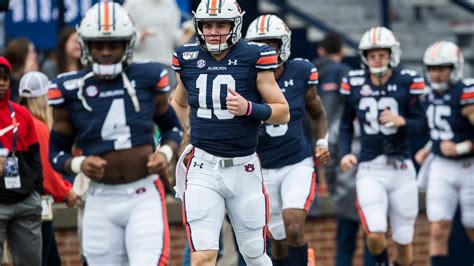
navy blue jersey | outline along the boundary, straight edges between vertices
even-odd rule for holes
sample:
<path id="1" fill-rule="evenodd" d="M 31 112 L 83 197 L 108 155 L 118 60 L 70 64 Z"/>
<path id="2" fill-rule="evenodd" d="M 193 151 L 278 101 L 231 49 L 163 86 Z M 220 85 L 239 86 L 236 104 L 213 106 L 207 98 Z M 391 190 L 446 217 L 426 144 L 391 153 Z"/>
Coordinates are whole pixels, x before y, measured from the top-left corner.
<path id="1" fill-rule="evenodd" d="M 359 161 L 367 161 L 383 154 L 406 158 L 410 158 L 408 135 L 422 134 L 426 127 L 423 111 L 419 96 L 425 92 L 424 80 L 414 71 L 395 68 L 390 78 L 384 86 L 380 87 L 372 84 L 369 74 L 364 70 L 358 70 L 350 71 L 348 76 L 342 80 L 340 92 L 346 96 L 346 102 L 340 126 L 339 145 L 340 157 L 350 153 L 353 130 L 353 121 L 356 117 L 360 121 L 361 141 L 361 151 Z M 386 108 L 403 117 L 406 121 L 406 126 L 401 128 L 387 127 L 379 123 L 379 116 Z"/>
<path id="2" fill-rule="evenodd" d="M 430 136 L 433 143 L 432 152 L 437 155 L 445 157 L 440 150 L 440 143 L 445 140 L 449 140 L 458 143 L 462 142 L 466 140 L 471 140 L 474 144 L 474 126 L 470 124 L 469 120 L 461 114 L 462 108 L 470 104 L 474 104 L 474 79 L 466 79 L 457 83 L 444 93 L 431 92 L 425 99 L 427 104 L 426 115 L 430 129 Z"/>
<path id="3" fill-rule="evenodd" d="M 248 42 L 241 40 L 233 46 L 225 57 L 218 61 L 208 52 L 196 43 L 186 44 L 176 49 L 172 63 L 173 69 L 179 73 L 182 81 L 188 93 L 188 100 L 191 110 L 190 120 L 191 130 L 191 144 L 213 155 L 225 157 L 234 157 L 250 155 L 256 151 L 258 135 L 258 129 L 261 121 L 248 116 L 235 116 L 228 112 L 226 105 L 226 98 L 229 94 L 227 88 L 233 89 L 249 101 L 261 103 L 262 99 L 256 88 L 256 81 L 257 73 L 262 70 L 274 70 L 277 66 L 277 57 L 276 52 L 266 45 Z"/>
<path id="4" fill-rule="evenodd" d="M 112 151 L 126 149 L 147 144 L 154 145 L 154 128 L 153 119 L 155 111 L 154 99 L 156 94 L 170 91 L 167 71 L 157 63 L 134 63 L 124 70 L 131 84 L 135 88 L 141 111 L 137 112 L 124 85 L 121 75 L 112 80 L 97 79 L 95 76 L 85 79 L 81 94 L 79 88 L 84 76 L 89 73 L 90 69 L 77 72 L 68 73 L 60 75 L 57 80 L 53 81 L 48 92 L 49 104 L 53 106 L 65 108 L 69 113 L 71 121 L 76 131 L 76 143 L 83 151 L 84 155 L 99 155 Z M 85 104 L 91 107 L 91 111 L 85 109 Z"/>
<path id="5" fill-rule="evenodd" d="M 263 168 L 278 168 L 297 163 L 308 157 L 312 156 L 312 136 L 304 137 L 307 135 L 304 129 L 305 97 L 309 89 L 318 82 L 318 72 L 312 63 L 304 59 L 293 59 L 285 63 L 284 67 L 284 71 L 278 80 L 278 84 L 282 91 L 288 103 L 291 117 L 289 123 L 284 125 L 272 125 L 264 123 L 261 127 L 262 130 L 258 145 L 257 152 L 261 160 Z"/>

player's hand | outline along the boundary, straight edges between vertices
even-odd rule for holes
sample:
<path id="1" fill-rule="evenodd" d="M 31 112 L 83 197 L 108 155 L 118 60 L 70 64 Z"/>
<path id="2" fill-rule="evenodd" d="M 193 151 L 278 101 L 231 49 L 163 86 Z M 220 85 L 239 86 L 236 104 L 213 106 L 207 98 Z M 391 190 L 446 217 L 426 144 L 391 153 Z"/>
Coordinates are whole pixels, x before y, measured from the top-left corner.
<path id="1" fill-rule="evenodd" d="M 340 165 L 343 172 L 344 170 L 344 172 L 349 170 L 353 167 L 358 163 L 357 157 L 353 154 L 346 154 L 341 160 Z"/>
<path id="2" fill-rule="evenodd" d="M 0 177 L 3 176 L 4 172 L 4 163 L 5 157 L 1 156 L 0 157 Z"/>
<path id="3" fill-rule="evenodd" d="M 386 108 L 381 114 L 380 112 L 379 121 L 380 123 L 387 127 L 394 127 L 398 128 L 402 127 L 406 125 L 406 120 L 401 116 L 394 113 L 390 110 Z"/>
<path id="4" fill-rule="evenodd" d="M 68 208 L 70 208 L 74 206 L 77 202 L 78 198 L 77 194 L 71 188 L 66 197 L 66 204 Z"/>
<path id="5" fill-rule="evenodd" d="M 161 176 L 159 177 L 165 177 L 168 165 L 167 160 L 165 154 L 162 153 L 158 151 L 149 155 L 147 165 L 148 170 L 149 174 L 157 174 Z"/>
<path id="6" fill-rule="evenodd" d="M 440 147 L 441 152 L 444 156 L 453 157 L 457 156 L 458 155 L 456 149 L 456 143 L 452 142 L 454 141 L 445 140 L 441 142 Z"/>
<path id="7" fill-rule="evenodd" d="M 104 177 L 105 169 L 106 164 L 107 166 L 107 161 L 97 156 L 87 156 L 85 160 L 82 162 L 81 167 L 82 172 L 88 177 L 94 180 L 99 180 L 103 178 Z"/>
<path id="8" fill-rule="evenodd" d="M 423 163 L 431 152 L 429 149 L 423 148 L 422 147 L 415 155 L 415 161 L 416 161 L 418 165 L 422 165 Z"/>
<path id="9" fill-rule="evenodd" d="M 238 116 L 242 116 L 246 115 L 247 110 L 248 106 L 248 101 L 235 91 L 233 89 L 229 88 L 227 89 L 230 94 L 230 95 L 226 97 L 226 101 L 227 109 L 231 114 Z"/>
<path id="10" fill-rule="evenodd" d="M 321 165 L 325 165 L 329 162 L 330 158 L 330 153 L 327 147 L 325 147 L 320 145 L 315 148 L 315 156 L 318 161 Z"/>

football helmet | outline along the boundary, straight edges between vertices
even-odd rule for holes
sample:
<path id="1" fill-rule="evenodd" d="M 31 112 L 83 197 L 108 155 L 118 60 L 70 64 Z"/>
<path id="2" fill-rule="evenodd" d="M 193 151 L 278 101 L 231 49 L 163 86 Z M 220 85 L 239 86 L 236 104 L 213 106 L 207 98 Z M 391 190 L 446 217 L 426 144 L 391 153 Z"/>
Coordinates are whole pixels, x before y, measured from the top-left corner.
<path id="1" fill-rule="evenodd" d="M 261 15 L 253 21 L 249 26 L 246 35 L 246 39 L 250 41 L 256 41 L 268 39 L 274 39 L 279 40 L 279 48 L 278 55 L 279 65 L 286 61 L 289 57 L 291 53 L 291 32 L 285 22 L 275 15 Z"/>
<path id="2" fill-rule="evenodd" d="M 463 71 L 464 59 L 462 54 L 458 46 L 452 42 L 448 41 L 438 41 L 431 45 L 427 48 L 424 54 L 423 61 L 424 68 L 426 73 L 428 73 L 428 66 L 452 66 L 452 68 L 449 79 L 449 83 L 453 84 L 459 81 L 463 78 Z M 447 82 L 441 83 L 436 83 L 430 80 L 429 73 L 426 78 L 430 81 L 431 88 L 435 90 L 445 90 L 449 87 Z"/>
<path id="3" fill-rule="evenodd" d="M 242 12 L 238 3 L 234 0 L 202 0 L 194 13 L 194 23 L 199 42 L 203 48 L 212 53 L 220 53 L 238 42 L 241 37 L 241 31 L 244 12 Z M 231 28 L 224 43 L 216 44 L 210 44 L 205 41 L 203 30 L 203 21 L 228 21 L 232 23 Z"/>
<path id="4" fill-rule="evenodd" d="M 87 11 L 78 28 L 78 40 L 82 51 L 81 60 L 83 64 L 93 64 L 94 72 L 98 71 L 109 72 L 118 72 L 113 74 L 118 75 L 122 70 L 122 63 L 130 64 L 132 61 L 132 53 L 136 38 L 136 30 L 133 22 L 129 15 L 121 5 L 117 3 L 105 1 L 97 3 Z M 126 46 L 124 54 L 118 65 L 109 66 L 95 64 L 89 50 L 89 42 L 94 41 L 126 41 Z"/>
<path id="5" fill-rule="evenodd" d="M 379 67 L 379 68 L 368 67 L 368 60 L 366 54 L 367 51 L 372 49 L 385 48 L 390 50 L 390 55 L 389 66 L 393 68 L 399 65 L 401 55 L 400 44 L 393 32 L 388 29 L 384 27 L 373 27 L 365 32 L 362 37 L 359 44 L 359 52 L 364 66 L 369 68 L 371 74 L 382 74 L 388 71 L 388 66 Z"/>

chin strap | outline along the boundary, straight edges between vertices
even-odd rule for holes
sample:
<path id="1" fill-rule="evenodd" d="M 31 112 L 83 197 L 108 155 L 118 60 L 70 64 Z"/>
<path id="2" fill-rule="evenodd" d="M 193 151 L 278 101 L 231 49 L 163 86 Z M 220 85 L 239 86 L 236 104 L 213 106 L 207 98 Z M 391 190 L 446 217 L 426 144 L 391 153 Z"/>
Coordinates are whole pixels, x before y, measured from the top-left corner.
<path id="1" fill-rule="evenodd" d="M 369 69 L 371 74 L 379 75 L 383 76 L 387 73 L 388 73 L 390 69 L 388 66 L 385 66 L 381 67 L 370 67 Z"/>
<path id="2" fill-rule="evenodd" d="M 435 91 L 443 92 L 447 90 L 449 88 L 449 84 L 447 82 L 439 83 L 431 82 L 430 85 L 431 88 Z"/>
<path id="3" fill-rule="evenodd" d="M 117 63 L 109 65 L 106 65 L 95 63 L 92 64 L 92 69 L 94 73 L 104 79 L 113 79 L 123 71 L 123 67 L 122 62 Z"/>

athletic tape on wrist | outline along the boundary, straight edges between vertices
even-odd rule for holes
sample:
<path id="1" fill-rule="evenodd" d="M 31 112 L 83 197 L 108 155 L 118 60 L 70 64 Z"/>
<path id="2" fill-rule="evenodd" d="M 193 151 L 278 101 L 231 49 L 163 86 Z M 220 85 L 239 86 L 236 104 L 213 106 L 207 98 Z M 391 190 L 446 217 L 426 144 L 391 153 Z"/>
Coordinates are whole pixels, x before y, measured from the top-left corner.
<path id="1" fill-rule="evenodd" d="M 76 174 L 82 172 L 81 169 L 82 162 L 86 159 L 86 156 L 76 156 L 78 157 L 74 157 L 71 161 L 71 171 Z"/>

